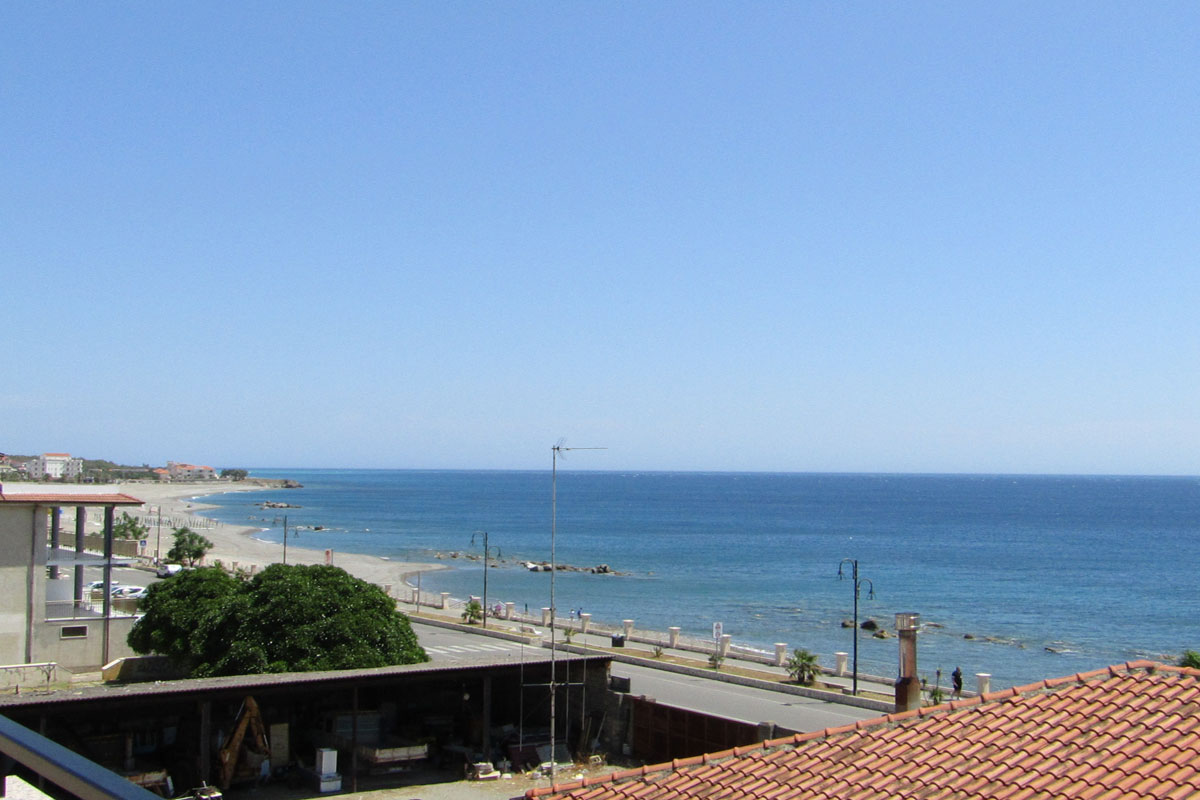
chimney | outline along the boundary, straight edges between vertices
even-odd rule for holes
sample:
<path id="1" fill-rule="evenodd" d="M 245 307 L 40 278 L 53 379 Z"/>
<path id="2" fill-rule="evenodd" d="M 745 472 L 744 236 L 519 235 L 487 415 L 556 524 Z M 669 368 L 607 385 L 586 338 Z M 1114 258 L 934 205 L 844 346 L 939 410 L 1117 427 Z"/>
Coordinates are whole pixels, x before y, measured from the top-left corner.
<path id="1" fill-rule="evenodd" d="M 921 704 L 921 688 L 917 673 L 917 631 L 919 624 L 919 613 L 897 613 L 895 617 L 896 627 L 899 639 L 899 677 L 895 684 L 895 704 L 897 713 L 919 708 Z"/>

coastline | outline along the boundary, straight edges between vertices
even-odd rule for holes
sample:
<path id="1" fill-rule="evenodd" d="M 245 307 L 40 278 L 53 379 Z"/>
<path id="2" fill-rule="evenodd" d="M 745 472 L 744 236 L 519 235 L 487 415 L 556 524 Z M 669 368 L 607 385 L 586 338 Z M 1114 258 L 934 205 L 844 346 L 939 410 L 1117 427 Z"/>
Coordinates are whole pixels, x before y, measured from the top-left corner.
<path id="1" fill-rule="evenodd" d="M 211 524 L 200 532 L 214 543 L 204 560 L 208 565 L 220 560 L 223 564 L 262 569 L 274 563 L 283 562 L 281 545 L 256 538 L 263 528 L 231 525 L 205 516 L 205 511 L 216 506 L 202 502 L 205 496 L 234 492 L 261 491 L 265 487 L 249 482 L 206 481 L 183 483 L 130 482 L 117 484 L 115 490 L 143 501 L 140 516 L 153 527 L 152 507 L 160 508 L 163 516 L 199 516 Z M 444 565 L 422 562 L 399 562 L 372 555 L 333 551 L 332 562 L 356 577 L 381 586 L 393 586 L 393 597 L 398 594 L 395 587 L 408 584 L 408 578 L 422 572 L 444 569 Z M 288 543 L 288 564 L 325 564 L 325 551 Z M 169 538 L 162 542 L 163 553 L 169 548 Z"/>

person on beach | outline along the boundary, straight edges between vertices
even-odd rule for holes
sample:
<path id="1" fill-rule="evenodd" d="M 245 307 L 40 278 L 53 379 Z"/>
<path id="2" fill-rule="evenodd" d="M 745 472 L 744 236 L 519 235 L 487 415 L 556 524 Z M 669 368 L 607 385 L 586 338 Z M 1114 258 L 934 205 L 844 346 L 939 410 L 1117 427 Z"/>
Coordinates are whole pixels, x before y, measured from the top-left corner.
<path id="1" fill-rule="evenodd" d="M 963 682 L 963 676 L 960 667 L 956 666 L 955 670 L 952 672 L 953 692 L 953 696 L 957 697 L 961 697 Z"/>

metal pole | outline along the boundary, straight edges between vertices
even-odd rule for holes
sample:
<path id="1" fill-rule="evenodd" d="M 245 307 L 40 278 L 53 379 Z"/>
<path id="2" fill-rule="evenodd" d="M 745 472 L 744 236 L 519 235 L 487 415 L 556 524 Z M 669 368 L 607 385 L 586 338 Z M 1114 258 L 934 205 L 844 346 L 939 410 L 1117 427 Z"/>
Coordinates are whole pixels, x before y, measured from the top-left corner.
<path id="1" fill-rule="evenodd" d="M 556 693 L 556 636 L 555 625 L 556 619 L 555 596 L 556 554 L 556 464 L 559 449 L 556 445 L 552 450 L 552 525 L 551 548 L 550 609 L 550 647 L 551 651 L 550 692 L 550 753 L 551 757 L 550 784 L 554 785 L 556 777 L 556 730 L 555 723 L 556 705 L 555 701 Z"/>
<path id="2" fill-rule="evenodd" d="M 283 520 L 283 564 L 287 565 L 287 543 L 288 521 L 287 515 L 284 515 Z"/>
<path id="3" fill-rule="evenodd" d="M 156 553 L 155 562 L 156 568 L 161 566 L 161 524 L 162 520 L 161 509 L 161 505 L 156 507 L 157 520 L 156 529 Z"/>
<path id="4" fill-rule="evenodd" d="M 858 564 L 857 560 L 853 560 L 853 584 L 854 600 L 853 604 L 854 612 L 853 641 L 853 662 L 852 695 L 857 696 L 858 688 L 858 611 L 859 589 Z"/>

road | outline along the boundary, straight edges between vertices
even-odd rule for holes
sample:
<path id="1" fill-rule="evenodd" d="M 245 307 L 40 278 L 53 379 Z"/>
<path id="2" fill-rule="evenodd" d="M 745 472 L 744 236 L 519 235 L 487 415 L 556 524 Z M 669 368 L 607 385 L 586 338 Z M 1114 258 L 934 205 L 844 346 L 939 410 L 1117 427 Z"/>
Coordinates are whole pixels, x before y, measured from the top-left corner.
<path id="1" fill-rule="evenodd" d="M 784 728 L 804 732 L 839 726 L 880 716 L 880 712 L 788 694 L 742 686 L 614 661 L 612 667 L 612 675 L 631 678 L 631 694 L 652 697 L 663 704 L 751 723 L 773 722 Z M 483 656 L 520 659 L 522 651 L 544 654 L 545 650 L 510 641 L 426 625 L 414 620 L 413 625 L 421 643 L 435 663 L 454 663 Z"/>

